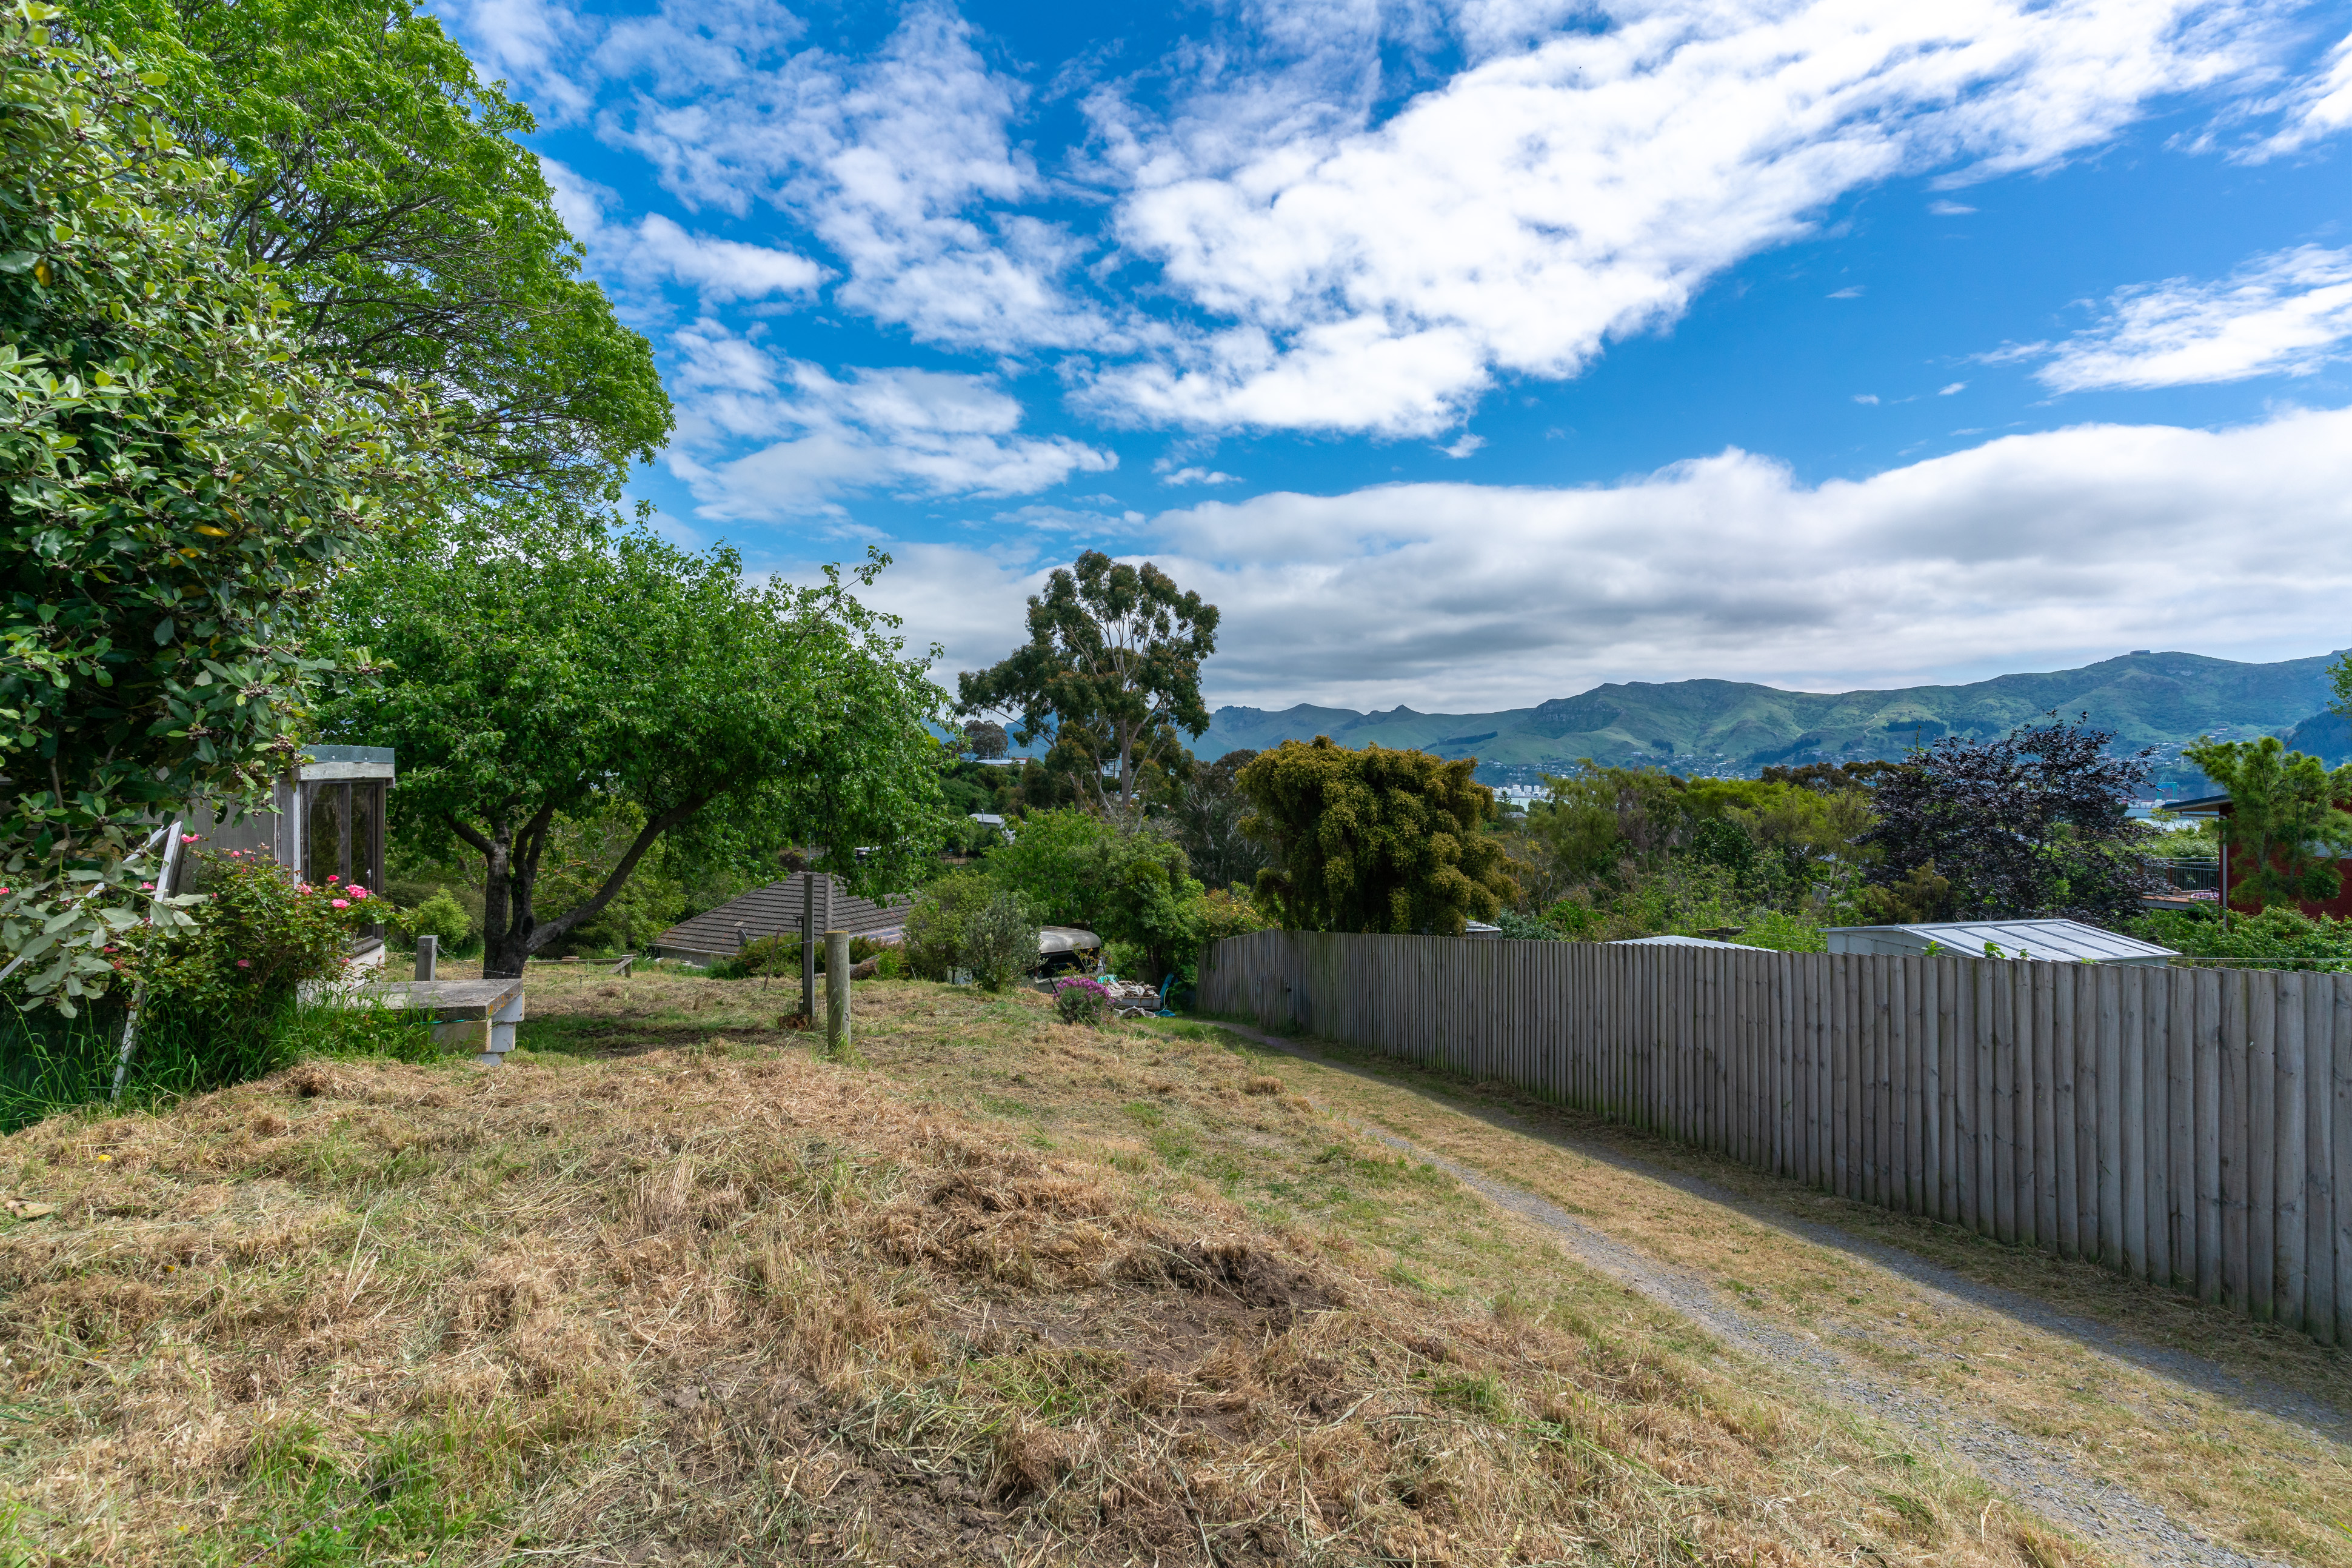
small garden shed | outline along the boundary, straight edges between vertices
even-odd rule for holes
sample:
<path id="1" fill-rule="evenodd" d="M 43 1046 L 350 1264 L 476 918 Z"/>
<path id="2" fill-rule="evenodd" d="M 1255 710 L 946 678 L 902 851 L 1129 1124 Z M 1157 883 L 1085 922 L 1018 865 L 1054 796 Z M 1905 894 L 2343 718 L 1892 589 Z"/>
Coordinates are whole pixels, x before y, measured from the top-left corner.
<path id="1" fill-rule="evenodd" d="M 1830 953 L 1921 956 L 1992 956 L 2060 962 L 2085 962 L 2163 967 L 2176 955 L 2172 949 L 2064 918 L 1952 922 L 1830 928 L 1824 932 Z"/>

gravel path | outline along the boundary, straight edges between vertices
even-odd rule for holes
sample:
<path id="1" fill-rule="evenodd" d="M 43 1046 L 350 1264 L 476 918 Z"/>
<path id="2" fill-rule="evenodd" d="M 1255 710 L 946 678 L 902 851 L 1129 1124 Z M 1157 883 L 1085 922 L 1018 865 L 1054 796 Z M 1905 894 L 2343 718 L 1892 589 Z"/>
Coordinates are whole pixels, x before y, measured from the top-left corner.
<path id="1" fill-rule="evenodd" d="M 1811 1386 L 1915 1437 L 1923 1447 L 1971 1469 L 2033 1511 L 2067 1524 L 2110 1551 L 2149 1563 L 2211 1568 L 2254 1568 L 2260 1563 L 2180 1525 L 2156 1504 L 2076 1469 L 2063 1451 L 1875 1375 L 1819 1339 L 1786 1331 L 1743 1309 L 1695 1274 L 1655 1260 L 1541 1198 L 1381 1128 L 1351 1122 L 1364 1135 L 1450 1175 L 1502 1208 L 1553 1232 L 1575 1257 L 1642 1297 L 1700 1324 L 1727 1343 L 1767 1364 L 1809 1370 Z M 1894 1269 L 1920 1286 L 2081 1339 L 2105 1341 L 2100 1349 L 2158 1375 L 2174 1376 L 2173 1363 L 2196 1375 L 2178 1379 L 2208 1389 L 2216 1383 L 2242 1394 L 2246 1385 L 2217 1366 L 2180 1354 L 2130 1344 L 2105 1329 L 1967 1280 L 1898 1251 L 1822 1227 L 1799 1225 L 1776 1216 L 1763 1222 Z M 1735 1196 L 1675 1173 L 1655 1170 L 1618 1154 L 1569 1144 L 1555 1133 L 1545 1140 L 1641 1173 L 1758 1218 Z M 1217 1025 L 1267 1049 L 1343 1071 L 1349 1069 L 1286 1040 L 1240 1025 Z M 2333 1411 L 2301 1399 L 2335 1437 L 2344 1421 Z"/>

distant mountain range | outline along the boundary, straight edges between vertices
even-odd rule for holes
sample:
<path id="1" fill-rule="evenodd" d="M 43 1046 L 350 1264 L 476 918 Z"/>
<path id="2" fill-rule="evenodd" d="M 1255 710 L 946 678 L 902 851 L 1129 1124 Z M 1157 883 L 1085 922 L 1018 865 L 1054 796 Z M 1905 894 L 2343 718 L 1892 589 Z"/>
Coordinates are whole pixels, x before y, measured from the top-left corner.
<path id="1" fill-rule="evenodd" d="M 2166 791 L 2199 789 L 2203 777 L 2179 758 L 2179 748 L 2203 736 L 2234 739 L 2277 733 L 2336 763 L 2352 751 L 2352 729 L 2326 709 L 2333 653 L 2273 664 L 2246 664 L 2181 653 L 2139 652 L 2072 670 L 2005 675 L 1966 685 L 1818 694 L 1721 680 L 1612 684 L 1530 707 L 1480 714 L 1424 714 L 1404 707 L 1371 714 L 1302 705 L 1280 711 L 1230 706 L 1218 709 L 1193 752 L 1203 759 L 1323 734 L 1346 746 L 1414 747 L 1449 758 L 1475 757 L 1486 783 L 1528 782 L 1589 758 L 1605 764 L 1661 766 L 1684 774 L 1752 777 L 1767 765 L 1899 758 L 1908 747 L 1948 734 L 1993 737 L 2054 709 L 2068 716 L 2084 711 L 2126 747 L 2157 748 L 2156 784 Z"/>

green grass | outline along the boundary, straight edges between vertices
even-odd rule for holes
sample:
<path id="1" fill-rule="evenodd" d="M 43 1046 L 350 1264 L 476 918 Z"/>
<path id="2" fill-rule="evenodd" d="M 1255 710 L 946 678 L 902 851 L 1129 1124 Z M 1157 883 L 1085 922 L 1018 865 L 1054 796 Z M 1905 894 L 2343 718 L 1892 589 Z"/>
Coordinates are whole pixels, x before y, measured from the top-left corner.
<path id="1" fill-rule="evenodd" d="M 228 1028 L 154 1009 L 142 1018 L 120 1101 L 124 1107 L 152 1111 L 182 1098 L 275 1072 L 307 1056 L 388 1058 L 415 1062 L 437 1055 L 427 1021 L 376 1009 L 290 1003 L 243 1028 Z M 118 1005 L 103 1002 L 68 1019 L 47 1009 L 0 1009 L 0 1134 L 15 1131 L 51 1115 L 109 1103 L 122 1040 L 124 1013 Z"/>

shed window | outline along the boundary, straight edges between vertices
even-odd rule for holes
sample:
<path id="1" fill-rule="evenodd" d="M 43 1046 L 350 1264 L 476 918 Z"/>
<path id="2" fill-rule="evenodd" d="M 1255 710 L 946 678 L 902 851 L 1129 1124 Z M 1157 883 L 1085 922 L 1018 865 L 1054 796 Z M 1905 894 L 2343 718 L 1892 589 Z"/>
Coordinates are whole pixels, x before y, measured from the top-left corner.
<path id="1" fill-rule="evenodd" d="M 387 781 L 380 779 L 307 781 L 300 786 L 303 798 L 302 879 L 317 885 L 331 876 L 362 884 L 373 894 L 380 892 L 383 879 L 383 830 Z"/>

